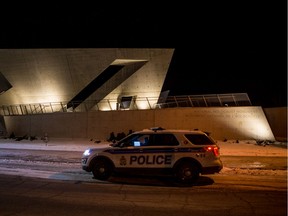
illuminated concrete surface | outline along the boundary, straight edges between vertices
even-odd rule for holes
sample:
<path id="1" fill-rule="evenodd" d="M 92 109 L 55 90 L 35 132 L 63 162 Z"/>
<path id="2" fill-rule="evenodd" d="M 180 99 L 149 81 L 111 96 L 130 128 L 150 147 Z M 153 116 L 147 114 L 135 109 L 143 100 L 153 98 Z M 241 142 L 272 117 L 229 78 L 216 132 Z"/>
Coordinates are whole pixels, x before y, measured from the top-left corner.
<path id="1" fill-rule="evenodd" d="M 25 135 L 42 137 L 46 132 L 50 137 L 75 138 L 90 138 L 102 140 L 106 140 L 112 131 L 116 134 L 122 132 L 127 134 L 130 129 L 135 131 L 158 126 L 168 129 L 185 129 L 192 130 L 197 129 L 210 132 L 213 137 L 220 140 L 228 139 L 249 140 L 273 140 L 275 139 L 264 113 L 261 107 L 247 106 L 249 107 L 210 107 L 206 108 L 200 107 L 196 108 L 170 108 L 164 109 L 142 110 L 112 111 L 106 112 L 102 111 L 88 112 L 78 112 L 55 113 L 36 115 L 12 116 L 3 116 L 8 134 L 14 133 L 18 136 L 23 136 Z"/>
<path id="2" fill-rule="evenodd" d="M 0 71 L 13 87 L 3 94 L 0 95 L 0 105 L 26 104 L 52 102 L 64 102 L 70 100 L 102 72 L 111 65 L 125 65 L 124 69 L 120 71 L 105 83 L 91 95 L 86 99 L 93 100 L 117 98 L 123 96 L 146 97 L 159 97 L 174 50 L 175 49 L 140 49 L 132 48 L 128 49 L 120 48 L 89 48 L 85 49 L 81 48 L 71 48 L 67 49 L 0 49 Z M 135 68 L 139 62 L 145 63 L 141 67 Z M 132 70 L 133 66 L 135 70 Z"/>

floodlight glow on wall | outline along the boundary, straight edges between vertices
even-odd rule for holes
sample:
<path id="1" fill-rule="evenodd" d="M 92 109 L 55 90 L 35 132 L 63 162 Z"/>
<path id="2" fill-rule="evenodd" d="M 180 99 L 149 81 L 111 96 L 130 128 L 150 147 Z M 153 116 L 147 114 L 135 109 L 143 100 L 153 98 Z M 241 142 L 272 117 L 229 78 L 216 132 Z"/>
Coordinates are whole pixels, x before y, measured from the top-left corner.
<path id="1" fill-rule="evenodd" d="M 137 108 L 141 110 L 149 109 L 149 103 L 146 101 L 137 101 L 136 104 Z"/>
<path id="2" fill-rule="evenodd" d="M 202 112 L 201 118 L 203 122 L 204 121 L 217 122 L 217 125 L 211 125 L 208 130 L 214 131 L 214 127 L 219 128 L 227 128 L 227 136 L 229 136 L 228 132 L 229 133 L 236 132 L 239 134 L 239 139 L 242 139 L 244 137 L 250 137 L 255 139 L 264 140 L 275 140 L 275 138 L 266 119 L 264 112 L 260 113 L 252 110 L 257 108 L 248 107 L 250 108 L 246 110 L 246 107 L 231 107 L 226 110 L 221 109 L 221 111 L 217 112 L 217 108 L 214 107 L 211 111 L 209 114 L 209 108 L 205 109 L 205 108 L 198 112 Z"/>

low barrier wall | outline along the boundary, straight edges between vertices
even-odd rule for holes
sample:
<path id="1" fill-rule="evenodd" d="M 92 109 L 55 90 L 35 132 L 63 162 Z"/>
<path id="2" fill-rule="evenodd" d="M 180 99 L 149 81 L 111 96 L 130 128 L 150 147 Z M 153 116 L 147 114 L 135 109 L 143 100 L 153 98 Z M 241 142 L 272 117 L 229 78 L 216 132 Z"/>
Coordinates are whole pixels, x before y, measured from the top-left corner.
<path id="1" fill-rule="evenodd" d="M 265 108 L 264 111 L 265 114 L 273 133 L 275 137 L 278 141 L 282 141 L 287 142 L 287 107 L 279 107 L 275 108 Z"/>
<path id="2" fill-rule="evenodd" d="M 101 140 L 106 140 L 113 131 L 115 134 L 123 132 L 127 134 L 130 129 L 134 131 L 152 127 L 160 126 L 167 129 L 197 129 L 210 132 L 213 137 L 218 140 L 230 139 L 241 140 L 251 139 L 268 140 L 275 140 L 274 136 L 264 113 L 262 107 L 246 106 L 248 107 L 215 107 L 199 108 L 193 107 L 146 110 L 112 111 L 78 112 L 38 114 L 34 115 L 8 116 L 4 116 L 5 127 L 8 135 L 13 132 L 16 136 L 30 136 L 43 137 L 46 133 L 49 137 L 70 138 L 85 138 Z"/>

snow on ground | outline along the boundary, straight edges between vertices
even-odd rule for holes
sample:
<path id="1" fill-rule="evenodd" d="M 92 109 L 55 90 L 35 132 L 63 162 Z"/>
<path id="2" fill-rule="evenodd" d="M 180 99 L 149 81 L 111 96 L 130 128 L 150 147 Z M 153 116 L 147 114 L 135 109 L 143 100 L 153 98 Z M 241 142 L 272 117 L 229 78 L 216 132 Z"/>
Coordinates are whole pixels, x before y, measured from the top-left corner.
<path id="1" fill-rule="evenodd" d="M 26 139 L 20 140 L 22 141 L 17 141 L 14 139 L 0 139 L 0 150 L 1 148 L 12 149 L 26 149 L 45 150 L 49 150 L 70 151 L 84 151 L 86 148 L 91 147 L 96 147 L 107 146 L 108 142 L 95 143 L 95 141 L 86 139 L 76 138 L 78 139 L 60 138 L 49 138 L 48 143 L 43 140 L 39 139 L 31 141 Z"/>
<path id="2" fill-rule="evenodd" d="M 42 140 L 32 140 L 34 141 L 26 140 L 16 141 L 13 139 L 0 139 L 0 149 L 25 149 L 46 150 L 69 151 L 79 151 L 83 152 L 86 148 L 91 147 L 103 147 L 108 145 L 108 142 L 99 142 L 94 140 L 84 139 L 70 139 L 50 138 L 47 143 Z M 287 143 L 275 142 L 271 144 L 263 145 L 259 145 L 253 140 L 242 140 L 238 141 L 234 140 L 222 141 L 218 140 L 217 143 L 220 148 L 220 155 L 224 157 L 227 156 L 256 156 L 260 157 L 264 156 L 269 157 L 287 157 Z M 287 170 L 269 170 L 253 168 L 248 167 L 244 169 L 239 167 L 233 168 L 229 167 L 224 165 L 224 166 L 220 173 L 226 175 L 248 175 L 283 176 L 283 175 L 287 176 Z"/>
<path id="3" fill-rule="evenodd" d="M 62 138 L 50 138 L 47 143 L 40 139 L 35 140 L 31 141 L 26 139 L 19 141 L 12 139 L 0 139 L 0 148 L 32 149 L 43 150 L 52 150 L 83 151 L 89 147 L 100 147 L 107 146 L 109 143 L 105 141 L 98 142 L 98 141 L 86 139 L 80 139 L 72 138 L 74 139 Z M 287 143 L 276 142 L 271 144 L 262 145 L 258 144 L 253 140 L 243 140 L 237 141 L 233 140 L 223 141 L 218 140 L 217 143 L 220 148 L 220 154 L 228 156 L 283 156 L 287 157 Z"/>
<path id="4" fill-rule="evenodd" d="M 223 156 L 253 156 L 264 157 L 262 156 L 269 157 L 287 157 L 287 143 L 279 142 L 275 142 L 272 144 L 261 145 L 257 144 L 255 140 L 244 140 L 240 141 L 232 140 L 225 141 L 227 142 L 221 141 L 217 141 L 217 143 L 220 147 L 220 154 Z M 286 176 L 287 179 L 287 170 L 269 169 L 254 168 L 248 168 L 248 164 L 245 169 L 239 167 L 235 168 L 228 167 L 224 165 L 224 166 L 220 173 L 227 175 L 245 175 L 254 176 L 258 175 L 267 176 Z M 256 166 L 257 161 L 254 161 Z"/>
<path id="5" fill-rule="evenodd" d="M 276 142 L 274 143 L 262 145 L 263 144 L 257 144 L 256 141 L 252 140 L 243 140 L 241 141 L 229 140 L 225 142 L 223 141 L 217 141 L 217 143 L 220 147 L 220 151 L 221 155 L 234 156 L 287 156 L 287 143 Z"/>

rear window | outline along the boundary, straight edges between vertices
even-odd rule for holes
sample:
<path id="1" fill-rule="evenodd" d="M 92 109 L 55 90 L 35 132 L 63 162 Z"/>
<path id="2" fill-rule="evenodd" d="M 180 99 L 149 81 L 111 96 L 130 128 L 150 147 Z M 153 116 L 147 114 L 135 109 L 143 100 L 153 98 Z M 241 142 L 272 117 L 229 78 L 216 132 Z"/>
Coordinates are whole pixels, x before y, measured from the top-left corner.
<path id="1" fill-rule="evenodd" d="M 213 140 L 212 140 L 207 136 L 203 134 L 185 134 L 185 137 L 192 143 L 196 145 L 209 145 L 214 144 Z"/>

